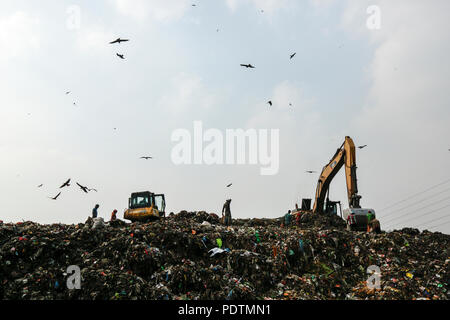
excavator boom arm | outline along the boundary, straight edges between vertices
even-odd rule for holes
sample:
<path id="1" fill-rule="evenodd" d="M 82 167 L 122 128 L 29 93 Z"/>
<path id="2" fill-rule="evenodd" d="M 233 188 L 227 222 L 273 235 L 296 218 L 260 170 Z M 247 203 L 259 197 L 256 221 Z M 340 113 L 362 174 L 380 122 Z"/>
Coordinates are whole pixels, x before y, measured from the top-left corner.
<path id="1" fill-rule="evenodd" d="M 347 136 L 344 142 L 327 165 L 323 168 L 317 185 L 314 205 L 313 208 L 313 212 L 322 212 L 324 207 L 325 198 L 331 182 L 334 177 L 344 164 L 345 165 L 345 169 L 349 206 L 355 208 L 359 208 L 359 199 L 361 198 L 358 194 L 356 174 L 356 165 L 355 146 L 352 139 Z"/>
<path id="2" fill-rule="evenodd" d="M 357 181 L 356 170 L 357 169 L 356 164 L 356 157 L 355 146 L 353 141 L 350 137 L 346 137 L 344 144 L 345 156 L 345 170 L 347 189 L 348 199 L 350 208 L 360 208 L 359 200 L 362 197 L 358 195 Z"/>

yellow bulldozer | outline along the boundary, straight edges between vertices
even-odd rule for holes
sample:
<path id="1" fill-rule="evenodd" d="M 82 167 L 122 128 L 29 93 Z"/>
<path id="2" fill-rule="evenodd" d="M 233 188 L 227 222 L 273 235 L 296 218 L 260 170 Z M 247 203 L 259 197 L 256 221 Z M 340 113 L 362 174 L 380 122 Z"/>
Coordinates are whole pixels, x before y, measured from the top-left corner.
<path id="1" fill-rule="evenodd" d="M 149 191 L 142 192 L 138 192 L 132 193 L 129 199 L 128 209 L 125 210 L 124 214 L 124 218 L 133 222 L 137 221 L 141 222 L 145 222 L 149 221 L 153 219 L 158 219 L 165 216 L 165 198 L 164 194 L 156 194 Z"/>

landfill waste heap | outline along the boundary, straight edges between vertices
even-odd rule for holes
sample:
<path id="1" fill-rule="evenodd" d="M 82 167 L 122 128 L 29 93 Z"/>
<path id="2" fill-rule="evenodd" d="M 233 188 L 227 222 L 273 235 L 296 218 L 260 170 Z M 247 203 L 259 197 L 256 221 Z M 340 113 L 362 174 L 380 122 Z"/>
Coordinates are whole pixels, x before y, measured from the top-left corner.
<path id="1" fill-rule="evenodd" d="M 199 299 L 217 300 L 252 299 L 436 299 L 448 300 L 449 296 L 449 251 L 450 235 L 407 228 L 387 233 L 375 234 L 347 231 L 343 220 L 336 216 L 304 214 L 298 223 L 288 227 L 282 226 L 283 219 L 235 219 L 230 229 L 223 225 L 215 214 L 182 211 L 178 214 L 147 223 L 126 223 L 120 220 L 104 223 L 100 217 L 75 225 L 52 224 L 42 225 L 33 222 L 13 223 L 0 223 L 0 299 L 72 299 L 95 300 L 174 299 L 178 300 Z M 67 271 L 69 266 L 78 266 L 80 271 L 80 289 L 69 289 L 67 283 L 73 273 Z M 373 266 L 379 267 L 380 273 L 372 274 Z"/>

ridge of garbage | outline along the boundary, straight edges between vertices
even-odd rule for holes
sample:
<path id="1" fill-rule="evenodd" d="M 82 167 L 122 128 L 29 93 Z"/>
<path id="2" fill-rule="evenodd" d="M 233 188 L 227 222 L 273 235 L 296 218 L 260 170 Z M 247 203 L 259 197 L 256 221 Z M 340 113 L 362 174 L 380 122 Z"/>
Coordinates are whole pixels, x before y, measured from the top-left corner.
<path id="1" fill-rule="evenodd" d="M 298 225 L 283 227 L 281 219 L 234 219 L 231 227 L 222 226 L 216 214 L 182 211 L 175 215 L 147 223 L 126 223 L 120 220 L 105 223 L 100 219 L 89 218 L 85 223 L 69 225 L 60 224 L 42 225 L 33 222 L 11 223 L 0 223 L 0 299 L 47 299 L 116 300 L 166 299 L 184 300 L 197 299 L 208 300 L 307 299 L 448 299 L 450 235 L 408 228 L 377 234 L 347 231 L 343 220 L 336 216 L 304 214 Z M 78 266 L 81 271 L 81 289 L 67 289 L 67 268 L 72 265 Z M 367 285 L 369 266 L 378 266 L 381 272 L 380 287 L 371 289 Z"/>

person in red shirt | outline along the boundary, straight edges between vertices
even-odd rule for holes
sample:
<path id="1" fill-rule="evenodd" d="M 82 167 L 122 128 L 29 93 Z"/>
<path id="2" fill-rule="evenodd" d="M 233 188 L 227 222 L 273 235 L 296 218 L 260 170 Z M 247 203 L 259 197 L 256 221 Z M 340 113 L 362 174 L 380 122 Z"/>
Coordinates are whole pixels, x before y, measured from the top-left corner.
<path id="1" fill-rule="evenodd" d="M 117 220 L 116 213 L 117 215 L 117 211 L 118 210 L 114 209 L 111 215 L 111 221 L 113 221 Z"/>
<path id="2" fill-rule="evenodd" d="M 298 212 L 296 214 L 296 223 L 299 227 L 301 219 L 301 214 L 302 213 Z"/>

